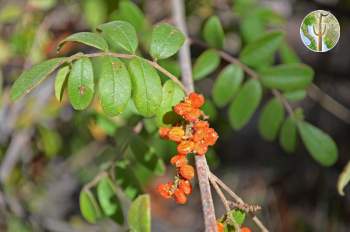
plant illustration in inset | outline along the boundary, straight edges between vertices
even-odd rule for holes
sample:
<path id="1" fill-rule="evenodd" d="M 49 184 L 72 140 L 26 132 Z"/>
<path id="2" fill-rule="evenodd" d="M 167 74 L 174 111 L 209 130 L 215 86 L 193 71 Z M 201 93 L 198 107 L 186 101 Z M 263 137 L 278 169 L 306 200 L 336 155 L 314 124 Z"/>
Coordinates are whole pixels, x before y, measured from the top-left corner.
<path id="1" fill-rule="evenodd" d="M 328 51 L 334 47 L 337 43 L 339 39 L 340 35 L 340 27 L 338 22 L 334 15 L 329 12 L 321 10 L 317 10 L 310 13 L 305 17 L 301 25 L 300 29 L 300 33 L 302 41 L 310 50 L 317 52 L 324 52 Z"/>

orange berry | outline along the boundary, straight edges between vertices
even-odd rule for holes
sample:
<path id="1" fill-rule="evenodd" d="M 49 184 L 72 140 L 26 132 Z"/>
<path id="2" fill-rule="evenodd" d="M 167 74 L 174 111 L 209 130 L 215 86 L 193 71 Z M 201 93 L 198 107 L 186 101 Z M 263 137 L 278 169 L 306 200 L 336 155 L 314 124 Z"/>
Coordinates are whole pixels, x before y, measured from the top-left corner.
<path id="1" fill-rule="evenodd" d="M 209 145 L 214 145 L 216 142 L 218 138 L 218 134 L 217 133 L 213 128 L 210 128 L 206 130 L 206 135 L 204 139 L 206 144 L 207 143 Z"/>
<path id="2" fill-rule="evenodd" d="M 182 190 L 186 195 L 188 195 L 192 193 L 192 188 L 191 183 L 187 180 L 180 180 L 179 183 L 178 188 Z"/>
<path id="3" fill-rule="evenodd" d="M 194 128 L 197 130 L 203 128 L 209 128 L 209 123 L 207 121 L 203 121 L 201 120 L 199 121 L 194 124 Z"/>
<path id="4" fill-rule="evenodd" d="M 188 165 L 184 165 L 180 167 L 179 172 L 182 177 L 187 180 L 191 180 L 194 176 L 194 168 L 190 165 L 186 164 Z"/>
<path id="5" fill-rule="evenodd" d="M 180 142 L 185 134 L 184 129 L 183 131 L 182 127 L 172 127 L 168 133 L 168 135 L 169 139 L 176 142 Z"/>
<path id="6" fill-rule="evenodd" d="M 177 114 L 182 116 L 187 113 L 191 111 L 192 110 L 192 106 L 188 103 L 186 102 L 182 102 L 180 103 L 175 106 L 174 107 L 174 112 L 177 113 Z"/>
<path id="7" fill-rule="evenodd" d="M 171 191 L 172 183 L 170 182 L 166 184 L 160 184 L 157 189 L 159 193 L 163 198 L 167 199 L 171 198 L 172 195 L 170 189 Z"/>
<path id="8" fill-rule="evenodd" d="M 206 129 L 204 128 L 200 128 L 196 130 L 194 134 L 192 139 L 193 139 L 194 142 L 198 142 L 202 140 L 206 137 Z"/>
<path id="9" fill-rule="evenodd" d="M 251 232 L 250 228 L 246 227 L 242 227 L 241 230 L 241 232 Z"/>
<path id="10" fill-rule="evenodd" d="M 194 144 L 193 141 L 189 141 L 188 140 L 180 142 L 177 147 L 177 151 L 181 154 L 187 154 L 192 152 Z"/>
<path id="11" fill-rule="evenodd" d="M 197 154 L 198 155 L 203 155 L 208 151 L 208 147 L 206 143 L 202 142 L 196 142 L 193 149 L 193 152 Z"/>
<path id="12" fill-rule="evenodd" d="M 187 164 L 188 162 L 187 157 L 186 159 L 186 155 L 180 154 L 173 156 L 170 161 L 171 163 L 172 164 L 177 167 L 180 167 Z"/>
<path id="13" fill-rule="evenodd" d="M 164 127 L 160 127 L 159 132 L 160 137 L 164 139 L 167 139 L 168 138 L 168 134 L 170 130 L 170 128 Z"/>
<path id="14" fill-rule="evenodd" d="M 220 222 L 217 222 L 217 232 L 224 232 L 224 224 Z"/>
<path id="15" fill-rule="evenodd" d="M 188 99 L 188 100 L 191 104 L 192 106 L 196 108 L 200 108 L 204 103 L 205 100 L 204 99 L 203 95 L 199 94 L 192 92 L 194 93 L 190 93 L 187 99 Z"/>
<path id="16" fill-rule="evenodd" d="M 181 204 L 185 204 L 187 202 L 187 198 L 184 192 L 180 189 L 176 189 L 174 193 L 174 198 L 177 203 Z"/>
<path id="17" fill-rule="evenodd" d="M 193 122 L 197 121 L 199 117 L 200 117 L 202 113 L 201 110 L 197 109 L 198 108 L 193 108 L 191 111 L 187 112 L 182 115 L 185 120 L 188 121 Z"/>

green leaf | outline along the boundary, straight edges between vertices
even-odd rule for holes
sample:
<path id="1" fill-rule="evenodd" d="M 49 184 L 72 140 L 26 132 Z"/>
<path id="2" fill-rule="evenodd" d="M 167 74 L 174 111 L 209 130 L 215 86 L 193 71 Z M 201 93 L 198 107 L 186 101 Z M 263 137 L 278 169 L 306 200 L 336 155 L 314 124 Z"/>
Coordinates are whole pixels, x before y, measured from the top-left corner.
<path id="1" fill-rule="evenodd" d="M 215 80 L 212 91 L 213 100 L 217 106 L 222 107 L 226 105 L 233 97 L 236 93 L 240 87 L 244 76 L 243 71 L 239 66 L 235 65 L 228 65 L 226 68 L 221 71 L 217 79 Z"/>
<path id="2" fill-rule="evenodd" d="M 65 86 L 68 74 L 70 70 L 70 68 L 67 64 L 67 66 L 62 67 L 57 73 L 55 81 L 55 96 L 57 100 L 61 102 L 63 95 L 64 90 L 64 86 Z"/>
<path id="3" fill-rule="evenodd" d="M 285 91 L 289 91 L 299 89 L 303 89 L 312 83 L 313 78 L 314 74 L 313 70 L 309 66 L 302 64 L 283 64 L 272 67 L 264 69 L 260 72 L 262 84 L 267 87 L 273 89 L 279 89 Z"/>
<path id="4" fill-rule="evenodd" d="M 336 162 L 338 157 L 338 153 L 337 146 L 331 137 L 319 129 L 310 124 L 306 122 L 298 122 L 298 130 L 301 136 L 302 140 L 306 147 L 314 159 L 324 166 L 331 166 Z"/>
<path id="5" fill-rule="evenodd" d="M 130 78 L 129 73 L 124 63 L 117 58 L 113 57 L 106 56 L 100 58 L 101 66 L 98 73 L 99 85 L 99 94 L 101 102 L 102 107 L 105 113 L 110 116 L 115 116 L 123 112 L 126 107 L 131 96 L 131 82 Z"/>
<path id="6" fill-rule="evenodd" d="M 348 184 L 350 181 L 350 161 L 349 161 L 340 175 L 338 179 L 337 186 L 338 192 L 341 196 L 345 196 L 344 189 Z"/>
<path id="7" fill-rule="evenodd" d="M 28 93 L 39 84 L 46 78 L 57 68 L 62 64 L 63 64 L 66 59 L 67 58 L 54 58 L 35 65 L 29 69 L 24 71 L 20 76 L 15 82 L 12 87 L 10 92 L 10 96 L 13 101 Z"/>
<path id="8" fill-rule="evenodd" d="M 94 94 L 94 78 L 92 64 L 89 58 L 84 57 L 80 59 L 73 63 L 72 69 L 68 78 L 68 96 L 71 103 L 74 109 L 78 110 L 82 110 L 88 107 L 93 98 Z"/>
<path id="9" fill-rule="evenodd" d="M 249 44 L 250 43 L 252 43 L 257 39 L 264 33 L 265 29 L 264 23 L 258 18 L 254 12 L 252 13 L 250 13 L 249 16 L 242 18 L 240 25 L 240 32 L 244 41 L 245 42 Z"/>
<path id="10" fill-rule="evenodd" d="M 134 26 L 137 32 L 141 32 L 144 28 L 146 20 L 144 15 L 140 9 L 139 10 L 138 6 L 131 1 L 121 1 L 118 6 L 118 11 L 117 9 L 116 15 L 113 15 L 115 19 L 127 21 L 128 22 Z"/>
<path id="11" fill-rule="evenodd" d="M 215 106 L 211 100 L 210 99 L 206 99 L 206 101 L 202 107 L 202 111 L 208 116 L 209 116 L 209 120 L 211 121 L 215 121 L 215 120 L 217 116 L 217 112 Z"/>
<path id="12" fill-rule="evenodd" d="M 40 126 L 42 127 L 39 127 L 40 141 L 41 148 L 44 152 L 45 155 L 49 158 L 53 158 L 58 152 L 61 147 L 62 143 L 62 141 L 59 133 L 58 133 L 54 130 L 44 127 Z"/>
<path id="13" fill-rule="evenodd" d="M 135 29 L 130 23 L 123 21 L 111 21 L 113 22 L 106 23 L 98 26 L 96 30 L 101 31 L 101 32 L 103 36 L 107 41 L 111 47 L 112 48 L 116 50 L 120 50 L 121 49 L 129 53 L 135 53 L 136 50 L 138 45 L 138 41 Z"/>
<path id="14" fill-rule="evenodd" d="M 138 111 L 142 115 L 146 117 L 150 117 L 156 114 L 161 104 L 162 98 L 162 88 L 160 78 L 156 70 L 148 63 L 144 59 L 138 58 L 133 58 L 129 63 L 128 68 L 131 76 L 133 92 L 132 93 L 133 100 Z"/>
<path id="15" fill-rule="evenodd" d="M 88 0 L 84 0 L 83 3 L 83 12 L 86 23 L 92 28 L 94 28 L 98 25 L 102 23 L 106 20 L 108 11 L 108 7 L 105 1 Z"/>
<path id="16" fill-rule="evenodd" d="M 124 222 L 124 218 L 121 204 L 117 196 L 116 187 L 110 178 L 106 176 L 101 179 L 98 183 L 97 188 L 97 192 L 98 200 L 105 215 L 111 218 L 119 224 L 123 224 Z"/>
<path id="17" fill-rule="evenodd" d="M 237 96 L 231 104 L 229 108 L 229 120 L 233 128 L 237 130 L 240 129 L 246 125 L 254 113 L 258 106 L 261 100 L 262 94 L 262 89 L 260 84 L 258 80 L 252 79 L 247 81 L 239 91 Z"/>
<path id="18" fill-rule="evenodd" d="M 282 125 L 280 132 L 279 138 L 279 142 L 281 146 L 287 153 L 291 153 L 295 151 L 297 140 L 297 127 L 295 121 L 292 117 L 288 117 L 284 122 Z"/>
<path id="19" fill-rule="evenodd" d="M 285 64 L 300 63 L 300 60 L 296 53 L 293 50 L 286 42 L 283 42 L 281 46 L 279 51 L 282 62 L 283 63 Z"/>
<path id="20" fill-rule="evenodd" d="M 108 51 L 108 45 L 104 38 L 98 34 L 90 32 L 80 32 L 71 35 L 66 38 L 59 43 L 57 48 L 58 52 L 66 42 L 77 42 L 82 43 L 86 45 L 94 47 L 100 50 L 107 51 Z"/>
<path id="21" fill-rule="evenodd" d="M 146 195 L 140 195 L 137 199 L 133 201 L 129 209 L 128 216 L 128 223 L 131 230 L 131 231 L 136 232 L 150 232 L 151 230 L 151 214 L 150 203 L 150 199 L 149 195 L 144 194 Z"/>
<path id="22" fill-rule="evenodd" d="M 88 222 L 92 223 L 96 223 L 97 221 L 101 216 L 101 212 L 97 202 L 92 193 L 88 190 L 83 189 L 80 193 L 79 202 L 80 200 L 80 208 L 82 215 Z"/>
<path id="23" fill-rule="evenodd" d="M 242 52 L 240 54 L 240 60 L 244 63 L 248 65 L 256 68 L 258 67 L 265 62 L 268 58 L 272 56 L 279 47 L 283 39 L 283 33 L 278 31 L 273 31 L 275 32 L 269 32 L 260 37 L 247 45 L 247 46 L 243 48 Z"/>
<path id="24" fill-rule="evenodd" d="M 229 212 L 228 211 L 228 215 L 230 218 L 231 216 L 233 220 L 234 219 L 237 224 L 242 225 L 244 223 L 246 215 L 245 212 L 244 212 L 240 210 L 233 210 Z"/>
<path id="25" fill-rule="evenodd" d="M 205 51 L 199 56 L 195 62 L 193 69 L 193 76 L 194 80 L 198 80 L 202 79 L 211 73 L 219 66 L 220 62 L 220 58 L 218 54 L 215 50 L 211 49 Z"/>
<path id="26" fill-rule="evenodd" d="M 300 90 L 298 90 L 288 91 L 283 94 L 285 98 L 289 101 L 293 102 L 302 100 L 303 99 L 306 97 L 306 91 L 302 89 Z"/>
<path id="27" fill-rule="evenodd" d="M 185 37 L 182 32 L 175 27 L 169 24 L 163 23 L 158 25 L 153 29 L 152 33 L 152 37 L 150 47 L 150 53 L 153 58 L 157 60 L 158 59 L 164 59 L 169 57 L 175 54 L 180 49 L 183 44 L 185 40 Z"/>
<path id="28" fill-rule="evenodd" d="M 174 81 L 170 80 L 169 80 L 164 83 L 162 91 L 162 101 L 159 109 L 156 116 L 157 116 L 156 120 L 158 125 L 167 124 L 171 123 L 172 119 L 175 115 L 173 114 L 172 107 L 178 103 L 185 97 L 185 93 L 183 91 Z"/>
<path id="29" fill-rule="evenodd" d="M 211 16 L 206 22 L 203 29 L 203 35 L 204 39 L 208 44 L 209 46 L 220 49 L 223 48 L 224 44 L 224 32 L 222 26 L 218 17 L 216 16 Z"/>
<path id="30" fill-rule="evenodd" d="M 272 99 L 266 104 L 262 110 L 261 116 L 260 116 L 258 125 L 259 131 L 263 138 L 269 141 L 273 141 L 276 137 L 278 133 L 278 131 L 283 121 L 284 117 L 284 110 L 283 106 L 279 100 L 277 99 Z"/>
<path id="31" fill-rule="evenodd" d="M 118 185 L 122 188 L 125 195 L 129 197 L 131 199 L 133 199 L 142 192 L 140 185 L 140 184 L 134 173 L 134 171 L 129 165 L 128 161 L 124 160 L 120 160 L 122 161 L 117 161 L 115 164 L 115 177 L 117 185 Z"/>

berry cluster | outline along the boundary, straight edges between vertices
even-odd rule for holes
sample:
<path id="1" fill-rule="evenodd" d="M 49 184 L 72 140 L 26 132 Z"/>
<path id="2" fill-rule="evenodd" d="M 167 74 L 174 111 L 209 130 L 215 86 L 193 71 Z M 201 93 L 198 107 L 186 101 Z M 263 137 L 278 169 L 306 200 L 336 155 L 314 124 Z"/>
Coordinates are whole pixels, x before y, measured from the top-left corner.
<path id="1" fill-rule="evenodd" d="M 220 232 L 224 232 L 225 230 L 225 225 L 221 222 L 217 222 L 217 231 Z M 240 230 L 240 232 L 251 232 L 250 228 L 246 227 L 241 227 Z"/>
<path id="2" fill-rule="evenodd" d="M 187 201 L 187 197 L 192 191 L 192 187 L 190 181 L 194 176 L 194 170 L 193 166 L 189 165 L 187 157 L 188 153 L 193 153 L 197 155 L 204 155 L 208 150 L 208 146 L 213 146 L 218 138 L 218 135 L 214 129 L 209 127 L 209 123 L 205 121 L 206 117 L 200 108 L 204 103 L 204 98 L 202 95 L 195 93 L 191 93 L 181 102 L 174 107 L 173 110 L 177 115 L 181 116 L 182 120 L 171 127 L 162 127 L 158 130 L 161 138 L 173 141 L 177 143 L 177 150 L 178 154 L 174 155 L 171 159 L 171 164 L 176 167 L 177 171 L 174 181 L 164 184 L 160 184 L 158 187 L 158 191 L 162 197 L 168 199 L 173 197 L 178 204 L 185 204 Z"/>

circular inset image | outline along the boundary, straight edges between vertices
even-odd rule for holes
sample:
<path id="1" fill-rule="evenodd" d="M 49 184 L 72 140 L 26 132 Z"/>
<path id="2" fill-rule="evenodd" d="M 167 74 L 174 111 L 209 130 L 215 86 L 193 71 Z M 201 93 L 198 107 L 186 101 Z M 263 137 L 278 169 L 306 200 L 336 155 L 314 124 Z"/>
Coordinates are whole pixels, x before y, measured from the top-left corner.
<path id="1" fill-rule="evenodd" d="M 326 52 L 330 50 L 335 47 L 338 42 L 340 35 L 340 26 L 338 21 L 334 15 L 327 11 L 321 10 L 317 10 L 310 13 L 304 18 L 300 27 L 300 33 L 301 39 L 304 45 L 311 50 L 315 52 Z"/>

